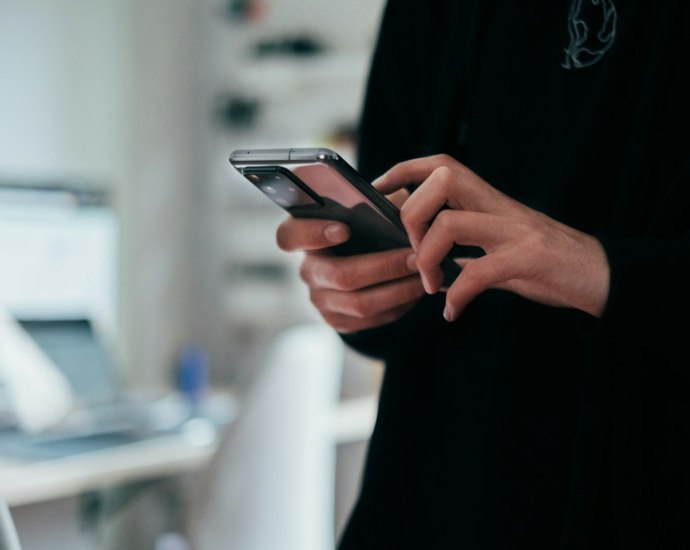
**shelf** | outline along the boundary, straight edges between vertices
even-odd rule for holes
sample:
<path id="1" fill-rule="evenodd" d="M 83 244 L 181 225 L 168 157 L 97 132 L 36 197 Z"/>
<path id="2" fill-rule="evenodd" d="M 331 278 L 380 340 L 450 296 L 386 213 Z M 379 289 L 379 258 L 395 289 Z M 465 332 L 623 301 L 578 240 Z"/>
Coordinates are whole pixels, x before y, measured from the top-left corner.
<path id="1" fill-rule="evenodd" d="M 276 231 L 281 222 L 286 218 L 287 214 L 261 196 L 262 201 L 268 206 L 264 209 L 238 209 L 228 214 L 227 219 L 221 223 L 222 230 L 221 241 L 223 245 L 223 257 L 236 263 L 259 262 L 274 262 L 297 265 L 299 261 L 299 256 L 295 254 L 289 254 L 280 250 L 276 242 Z"/>
<path id="2" fill-rule="evenodd" d="M 368 51 L 318 55 L 311 57 L 290 57 L 248 58 L 245 65 L 239 68 L 235 75 L 235 83 L 246 89 L 250 89 L 266 99 L 281 100 L 290 95 L 302 94 L 316 88 L 334 86 L 360 90 L 367 79 L 371 57 Z"/>
<path id="3" fill-rule="evenodd" d="M 223 305 L 227 321 L 231 323 L 267 327 L 279 327 L 296 323 L 317 320 L 317 315 L 308 298 L 308 292 L 305 286 L 300 284 L 267 284 L 248 281 L 244 283 L 230 285 L 223 293 Z"/>

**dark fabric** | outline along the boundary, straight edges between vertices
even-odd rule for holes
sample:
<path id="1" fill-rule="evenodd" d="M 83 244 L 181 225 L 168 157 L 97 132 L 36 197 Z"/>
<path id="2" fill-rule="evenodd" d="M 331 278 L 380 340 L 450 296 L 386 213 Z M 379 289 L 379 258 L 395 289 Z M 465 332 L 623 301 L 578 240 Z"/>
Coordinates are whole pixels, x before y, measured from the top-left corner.
<path id="1" fill-rule="evenodd" d="M 399 161 L 443 152 L 454 155 L 498 189 L 563 223 L 597 236 L 607 252 L 612 272 L 610 299 L 601 320 L 581 312 L 538 305 L 507 292 L 486 291 L 451 325 L 442 320 L 443 296 L 427 297 L 397 323 L 344 337 L 354 348 L 387 361 L 377 423 L 370 445 L 360 497 L 340 543 L 340 549 L 429 548 L 493 549 L 506 548 L 623 548 L 627 549 L 690 548 L 690 362 L 687 348 L 690 264 L 690 90 L 687 61 L 690 50 L 690 3 L 679 1 L 612 0 L 618 15 L 615 41 L 595 65 L 565 69 L 571 0 L 466 0 L 430 2 L 392 0 L 386 9 L 370 79 L 361 129 L 360 171 L 371 180 Z M 595 28 L 597 9 L 612 2 L 583 0 L 583 14 Z"/>

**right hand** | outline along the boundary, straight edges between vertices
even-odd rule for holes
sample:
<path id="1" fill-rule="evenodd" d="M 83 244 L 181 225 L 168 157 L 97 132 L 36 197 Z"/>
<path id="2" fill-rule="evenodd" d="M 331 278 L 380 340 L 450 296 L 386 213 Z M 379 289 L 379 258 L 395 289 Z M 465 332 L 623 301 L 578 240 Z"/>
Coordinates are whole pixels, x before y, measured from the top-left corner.
<path id="1" fill-rule="evenodd" d="M 331 255 L 327 249 L 348 240 L 350 236 L 349 228 L 345 224 L 333 221 L 313 219 L 298 219 L 290 217 L 279 226 L 277 233 L 278 246 L 285 251 L 305 251 L 306 255 L 300 270 L 300 275 L 309 288 L 311 300 L 327 323 L 341 333 L 348 333 L 376 327 L 396 321 L 414 306 L 425 293 L 418 271 L 414 251 L 409 248 L 345 257 Z"/>

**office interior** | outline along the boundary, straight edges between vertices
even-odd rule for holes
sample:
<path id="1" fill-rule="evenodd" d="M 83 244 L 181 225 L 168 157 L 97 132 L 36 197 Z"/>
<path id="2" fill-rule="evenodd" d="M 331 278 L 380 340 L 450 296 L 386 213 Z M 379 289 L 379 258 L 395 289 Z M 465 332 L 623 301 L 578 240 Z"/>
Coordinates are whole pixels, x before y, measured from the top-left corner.
<path id="1" fill-rule="evenodd" d="M 286 214 L 238 175 L 227 162 L 232 149 L 250 147 L 329 147 L 355 164 L 358 120 L 384 1 L 380 0 L 6 0 L 0 2 L 0 496 L 7 504 L 19 541 L 24 550 L 149 549 L 153 550 L 276 549 L 321 550 L 334 547 L 357 495 L 367 441 L 373 427 L 382 366 L 345 348 L 339 337 L 319 319 L 297 274 L 301 256 L 279 251 L 274 232 Z"/>

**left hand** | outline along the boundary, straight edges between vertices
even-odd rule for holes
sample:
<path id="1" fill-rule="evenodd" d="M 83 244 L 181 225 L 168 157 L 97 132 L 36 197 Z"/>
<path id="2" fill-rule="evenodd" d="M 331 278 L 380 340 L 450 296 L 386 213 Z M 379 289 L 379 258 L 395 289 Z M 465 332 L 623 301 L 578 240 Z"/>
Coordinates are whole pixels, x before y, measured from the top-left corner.
<path id="1" fill-rule="evenodd" d="M 551 306 L 577 308 L 599 318 L 603 312 L 609 295 L 610 269 L 603 247 L 597 239 L 554 220 L 512 199 L 491 186 L 463 165 L 445 154 L 400 163 L 373 183 L 381 193 L 390 194 L 411 184 L 422 183 L 401 208 L 401 218 L 417 256 L 417 263 L 426 291 L 432 294 L 440 289 L 443 278 L 440 263 L 455 243 L 481 247 L 487 254 L 481 258 L 457 260 L 464 269 L 447 292 L 444 316 L 449 322 L 455 320 L 470 302 L 483 291 L 491 288 L 512 291 L 528 299 Z M 438 212 L 446 204 L 451 209 Z"/>

